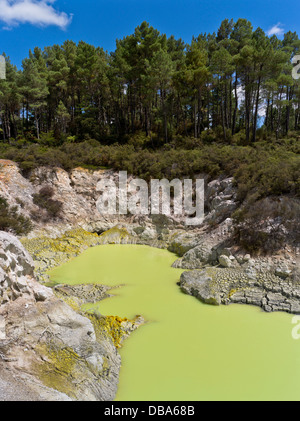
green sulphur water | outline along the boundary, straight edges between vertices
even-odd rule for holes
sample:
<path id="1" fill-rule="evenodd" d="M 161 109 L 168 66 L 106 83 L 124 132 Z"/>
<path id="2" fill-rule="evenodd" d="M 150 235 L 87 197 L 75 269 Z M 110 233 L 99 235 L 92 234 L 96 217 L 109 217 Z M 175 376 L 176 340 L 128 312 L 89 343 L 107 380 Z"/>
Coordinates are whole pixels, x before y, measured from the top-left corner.
<path id="1" fill-rule="evenodd" d="M 246 400 L 300 400 L 300 342 L 292 338 L 292 316 L 284 313 L 266 314 L 256 307 L 241 305 L 235 305 L 215 307 L 203 304 L 193 297 L 183 294 L 177 284 L 182 270 L 171 268 L 176 256 L 166 251 L 145 246 L 125 245 L 108 245 L 91 248 L 72 261 L 52 271 L 50 275 L 53 281 L 67 284 L 98 283 L 112 286 L 125 285 L 113 291 L 114 296 L 97 304 L 97 308 L 102 314 L 133 318 L 137 315 L 142 315 L 148 322 L 137 330 L 125 341 L 121 350 L 122 363 L 118 393 L 116 399 L 120 401 L 161 401 Z"/>

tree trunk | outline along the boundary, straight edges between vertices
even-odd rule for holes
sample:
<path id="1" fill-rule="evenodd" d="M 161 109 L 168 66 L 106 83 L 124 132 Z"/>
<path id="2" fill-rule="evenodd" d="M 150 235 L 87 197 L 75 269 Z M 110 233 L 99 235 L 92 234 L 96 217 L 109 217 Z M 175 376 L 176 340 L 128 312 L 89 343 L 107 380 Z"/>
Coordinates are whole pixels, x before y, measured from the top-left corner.
<path id="1" fill-rule="evenodd" d="M 195 97 L 194 108 L 194 137 L 197 138 L 197 108 L 196 99 Z"/>
<path id="2" fill-rule="evenodd" d="M 237 72 L 236 70 L 235 84 L 234 82 L 235 98 L 235 106 L 233 114 L 232 129 L 232 135 L 234 135 L 235 134 L 236 126 L 237 113 L 238 107 L 238 96 L 237 91 L 238 77 Z"/>
<path id="3" fill-rule="evenodd" d="M 227 141 L 226 130 L 225 113 L 225 108 L 223 99 L 223 95 L 221 95 L 221 112 L 222 124 L 224 140 L 225 142 Z"/>
<path id="4" fill-rule="evenodd" d="M 198 116 L 197 133 L 197 137 L 199 137 L 201 133 L 202 114 L 202 96 L 201 89 L 199 89 L 198 92 Z"/>
<path id="5" fill-rule="evenodd" d="M 255 109 L 253 125 L 253 133 L 252 142 L 255 143 L 256 141 L 257 122 L 258 116 L 258 112 L 260 95 L 261 77 L 259 77 L 257 89 L 256 101 L 255 105 Z M 261 69 L 262 71 L 262 68 Z"/>
<path id="6" fill-rule="evenodd" d="M 250 130 L 251 110 L 251 94 L 250 79 L 249 75 L 246 75 L 245 80 L 245 122 L 246 136 L 246 140 L 247 144 L 250 143 Z"/>

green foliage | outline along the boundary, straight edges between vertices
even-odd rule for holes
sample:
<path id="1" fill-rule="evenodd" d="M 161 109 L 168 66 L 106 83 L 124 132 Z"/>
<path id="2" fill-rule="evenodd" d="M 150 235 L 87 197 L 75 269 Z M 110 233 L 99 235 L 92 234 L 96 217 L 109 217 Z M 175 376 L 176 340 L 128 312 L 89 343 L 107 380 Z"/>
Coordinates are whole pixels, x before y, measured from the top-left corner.
<path id="1" fill-rule="evenodd" d="M 17 206 L 10 207 L 6 199 L 0 196 L 0 230 L 14 233 L 16 235 L 25 235 L 29 233 L 32 229 L 32 224 L 29 218 L 27 218 L 19 213 Z"/>
<path id="2" fill-rule="evenodd" d="M 49 186 L 44 186 L 46 187 L 41 188 L 38 194 L 33 195 L 33 203 L 41 208 L 46 210 L 49 217 L 49 218 L 53 218 L 58 217 L 63 205 L 62 202 L 55 200 L 52 199 L 54 193 L 53 189 Z"/>
<path id="3" fill-rule="evenodd" d="M 257 201 L 253 200 L 243 205 L 234 215 L 236 235 L 240 244 L 247 250 L 252 253 L 264 252 L 265 253 L 274 252 L 282 247 L 285 243 L 298 244 L 300 240 L 300 223 L 299 219 L 300 209 L 300 200 L 287 197 L 271 196 Z"/>
<path id="4" fill-rule="evenodd" d="M 251 155 L 248 156 L 247 162 L 240 163 L 234 174 L 238 184 L 239 190 L 239 200 L 243 201 L 250 194 L 255 196 L 257 200 L 271 195 L 292 194 L 296 196 L 300 196 L 299 182 L 300 178 L 300 156 L 288 151 L 286 151 L 284 147 L 280 146 L 275 147 L 264 143 L 258 144 L 251 151 Z"/>
<path id="5" fill-rule="evenodd" d="M 108 55 L 103 49 L 84 42 L 65 41 L 62 45 L 46 46 L 43 51 L 36 46 L 23 61 L 20 72 L 7 58 L 7 79 L 0 81 L 0 139 L 8 143 L 20 136 L 43 145 L 54 146 L 80 139 L 112 140 L 122 143 L 143 133 L 147 140 L 136 139 L 138 146 L 148 144 L 152 147 L 173 142 L 178 137 L 201 139 L 206 143 L 213 141 L 245 145 L 266 139 L 271 133 L 276 141 L 294 130 L 299 130 L 300 118 L 300 90 L 298 81 L 293 80 L 291 60 L 299 52 L 300 42 L 297 34 L 288 32 L 281 41 L 276 36 L 268 37 L 260 27 L 254 30 L 250 22 L 244 19 L 232 20 L 225 19 L 221 24 L 217 34 L 201 34 L 188 44 L 172 36 L 168 37 L 145 22 L 138 26 L 133 33 L 116 42 L 116 51 Z M 261 128 L 259 119 L 263 103 L 266 105 Z"/>
<path id="6" fill-rule="evenodd" d="M 79 166 L 92 169 L 112 168 L 118 171 L 122 170 L 144 179 L 181 178 L 186 177 L 191 178 L 198 174 L 207 174 L 211 179 L 221 175 L 234 176 L 238 189 L 238 199 L 242 202 L 252 196 L 257 200 L 272 195 L 288 195 L 300 196 L 300 168 L 299 143 L 297 138 L 284 139 L 277 143 L 258 142 L 253 146 L 240 146 L 230 145 L 214 142 L 202 143 L 199 139 L 179 137 L 173 144 L 169 144 L 159 149 L 150 149 L 144 145 L 145 138 L 142 134 L 134 138 L 126 144 L 102 145 L 96 141 L 91 140 L 79 143 L 66 143 L 59 147 L 53 148 L 36 145 L 0 147 L 0 155 L 6 159 L 10 159 L 19 163 L 25 174 L 30 174 L 30 170 L 40 166 L 61 167 L 68 171 Z"/>

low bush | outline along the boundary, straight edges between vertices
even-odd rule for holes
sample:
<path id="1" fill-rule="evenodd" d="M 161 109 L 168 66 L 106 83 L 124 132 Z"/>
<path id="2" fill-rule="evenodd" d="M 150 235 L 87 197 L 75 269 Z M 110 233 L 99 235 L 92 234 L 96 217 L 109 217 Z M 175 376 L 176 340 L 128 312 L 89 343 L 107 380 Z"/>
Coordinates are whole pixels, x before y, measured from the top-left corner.
<path id="1" fill-rule="evenodd" d="M 245 203 L 242 208 L 235 212 L 233 216 L 235 223 L 235 231 L 236 237 L 240 245 L 249 252 L 254 253 L 262 252 L 267 253 L 274 252 L 280 249 L 284 244 L 289 243 L 295 246 L 299 246 L 300 242 L 300 222 L 299 218 L 300 210 L 300 201 L 291 197 L 269 197 L 258 201 L 253 201 L 253 203 Z"/>
<path id="2" fill-rule="evenodd" d="M 46 187 L 41 188 L 38 194 L 33 195 L 33 203 L 41 208 L 46 210 L 49 217 L 50 218 L 54 218 L 58 217 L 61 211 L 62 207 L 62 202 L 55 200 L 52 199 L 52 198 L 54 194 L 53 188 L 49 186 L 44 186 Z"/>
<path id="3" fill-rule="evenodd" d="M 117 171 L 127 171 L 135 176 L 148 180 L 152 178 L 191 178 L 199 174 L 207 174 L 211 179 L 220 176 L 233 176 L 238 190 L 238 199 L 242 202 L 248 198 L 255 196 L 257 200 L 273 195 L 289 195 L 300 196 L 300 149 L 298 138 L 294 137 L 272 142 L 266 141 L 257 142 L 251 146 L 231 145 L 214 142 L 210 144 L 210 136 L 216 135 L 207 131 L 202 140 L 190 138 L 179 138 L 172 143 L 158 149 L 146 147 L 144 137 L 137 135 L 127 144 L 117 144 L 105 145 L 91 139 L 82 142 L 70 143 L 66 142 L 60 147 L 47 147 L 39 144 L 17 145 L 0 145 L 0 157 L 18 162 L 25 176 L 30 175 L 31 170 L 40 166 L 60 167 L 68 171 L 79 166 L 92 169 L 111 168 Z"/>
<path id="4" fill-rule="evenodd" d="M 3 231 L 10 232 L 16 235 L 27 235 L 32 229 L 32 224 L 29 218 L 22 215 L 18 212 L 18 206 L 12 206 L 14 207 L 9 206 L 7 201 L 4 197 L 0 197 L 0 230 Z"/>

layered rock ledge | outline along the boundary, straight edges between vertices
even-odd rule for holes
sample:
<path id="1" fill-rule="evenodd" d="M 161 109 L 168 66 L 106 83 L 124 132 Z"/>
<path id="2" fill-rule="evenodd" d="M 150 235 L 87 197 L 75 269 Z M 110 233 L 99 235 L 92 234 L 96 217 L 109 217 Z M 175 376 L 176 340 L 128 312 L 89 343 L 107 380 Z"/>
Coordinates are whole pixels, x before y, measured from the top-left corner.
<path id="1" fill-rule="evenodd" d="M 209 304 L 216 305 L 236 303 L 258 306 L 267 312 L 282 311 L 294 314 L 300 314 L 300 286 L 286 279 L 282 279 L 267 272 L 259 271 L 255 273 L 251 272 L 249 275 L 244 271 L 237 269 L 207 268 L 200 270 L 194 270 L 182 273 L 179 284 L 181 289 L 184 293 L 194 296 L 204 303 Z"/>

